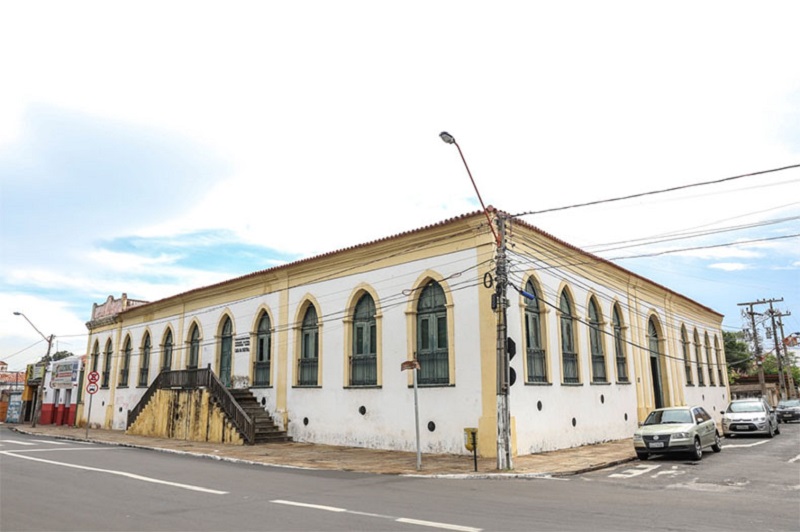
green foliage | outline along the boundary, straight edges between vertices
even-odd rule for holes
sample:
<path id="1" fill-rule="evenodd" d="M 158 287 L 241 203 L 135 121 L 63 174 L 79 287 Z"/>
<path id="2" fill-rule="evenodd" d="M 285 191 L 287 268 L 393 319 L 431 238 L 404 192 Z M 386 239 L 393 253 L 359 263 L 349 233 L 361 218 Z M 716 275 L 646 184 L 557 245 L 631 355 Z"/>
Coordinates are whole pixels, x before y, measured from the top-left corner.
<path id="1" fill-rule="evenodd" d="M 59 351 L 54 354 L 50 356 L 50 361 L 55 361 L 74 356 L 72 352 L 66 351 Z M 47 356 L 45 355 L 38 361 L 42 363 L 47 363 Z"/>
<path id="2" fill-rule="evenodd" d="M 735 332 L 729 332 L 723 331 L 724 346 L 726 361 L 729 371 L 729 376 L 732 377 L 731 382 L 735 381 L 735 375 L 740 374 L 746 374 L 753 370 L 755 366 L 752 360 L 750 360 L 751 356 L 748 345 L 744 340 L 744 336 L 741 331 Z"/>

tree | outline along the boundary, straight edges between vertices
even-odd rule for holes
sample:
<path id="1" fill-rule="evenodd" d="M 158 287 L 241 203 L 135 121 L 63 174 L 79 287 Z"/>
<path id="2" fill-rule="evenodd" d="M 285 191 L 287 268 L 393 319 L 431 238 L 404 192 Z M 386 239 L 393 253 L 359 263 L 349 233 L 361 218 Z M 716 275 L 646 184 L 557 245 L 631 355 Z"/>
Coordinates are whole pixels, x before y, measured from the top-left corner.
<path id="1" fill-rule="evenodd" d="M 739 375 L 748 374 L 752 371 L 754 367 L 748 344 L 744 340 L 744 333 L 740 331 L 734 332 L 729 332 L 723 331 L 724 346 L 726 361 L 728 368 L 730 382 L 734 382 Z"/>
<path id="2" fill-rule="evenodd" d="M 74 356 L 72 352 L 66 351 L 59 351 L 54 354 L 50 356 L 49 361 L 56 361 L 73 356 Z M 41 363 L 48 363 L 47 356 L 45 355 L 38 361 Z"/>

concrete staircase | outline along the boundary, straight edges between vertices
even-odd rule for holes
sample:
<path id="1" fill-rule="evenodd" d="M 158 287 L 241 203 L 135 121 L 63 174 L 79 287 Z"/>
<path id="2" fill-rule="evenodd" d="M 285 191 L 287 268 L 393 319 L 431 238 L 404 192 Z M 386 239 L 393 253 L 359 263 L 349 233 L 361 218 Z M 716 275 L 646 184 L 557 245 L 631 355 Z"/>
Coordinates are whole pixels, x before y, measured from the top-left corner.
<path id="1" fill-rule="evenodd" d="M 292 441 L 285 431 L 280 429 L 275 423 L 272 417 L 258 402 L 249 389 L 228 389 L 233 397 L 246 413 L 253 419 L 255 426 L 255 437 L 254 444 L 263 443 L 275 443 Z"/>

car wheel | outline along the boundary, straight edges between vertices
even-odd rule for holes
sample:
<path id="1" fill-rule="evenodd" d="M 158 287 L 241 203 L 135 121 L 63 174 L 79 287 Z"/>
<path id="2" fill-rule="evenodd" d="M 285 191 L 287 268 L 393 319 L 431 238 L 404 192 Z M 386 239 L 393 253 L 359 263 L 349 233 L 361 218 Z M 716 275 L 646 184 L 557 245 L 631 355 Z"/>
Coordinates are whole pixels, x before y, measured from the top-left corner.
<path id="1" fill-rule="evenodd" d="M 636 451 L 637 458 L 640 460 L 647 460 L 649 456 L 649 453 L 640 451 Z"/>
<path id="2" fill-rule="evenodd" d="M 700 440 L 696 437 L 694 441 L 694 447 L 691 453 L 692 458 L 696 461 L 701 460 L 703 455 L 703 449 Z"/>
<path id="3" fill-rule="evenodd" d="M 722 449 L 720 441 L 719 433 L 715 432 L 714 442 L 711 447 L 712 451 L 716 453 L 720 453 Z"/>

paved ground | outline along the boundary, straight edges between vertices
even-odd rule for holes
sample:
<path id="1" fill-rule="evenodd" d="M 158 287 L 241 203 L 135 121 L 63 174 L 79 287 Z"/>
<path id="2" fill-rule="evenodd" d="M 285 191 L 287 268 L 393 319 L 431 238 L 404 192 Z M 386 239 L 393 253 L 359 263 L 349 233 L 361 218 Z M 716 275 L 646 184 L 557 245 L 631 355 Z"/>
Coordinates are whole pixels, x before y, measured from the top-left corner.
<path id="1" fill-rule="evenodd" d="M 416 467 L 416 452 L 401 452 L 292 442 L 246 446 L 239 446 L 128 435 L 121 431 L 89 429 L 88 441 L 195 455 L 224 460 L 305 468 L 406 475 L 487 477 L 564 476 L 606 467 L 635 459 L 632 440 L 628 439 L 532 455 L 514 456 L 513 470 L 505 472 L 496 470 L 496 458 L 479 458 L 476 473 L 472 455 L 422 454 L 420 471 Z M 86 429 L 52 425 L 39 425 L 34 428 L 27 425 L 5 424 L 11 429 L 23 433 L 54 438 L 86 441 Z"/>

